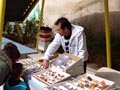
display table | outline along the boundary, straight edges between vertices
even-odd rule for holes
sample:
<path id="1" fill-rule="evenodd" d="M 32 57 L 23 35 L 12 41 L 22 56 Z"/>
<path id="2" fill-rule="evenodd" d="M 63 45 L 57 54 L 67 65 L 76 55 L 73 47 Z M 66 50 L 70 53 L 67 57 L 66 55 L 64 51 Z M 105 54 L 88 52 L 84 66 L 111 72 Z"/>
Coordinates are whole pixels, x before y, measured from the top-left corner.
<path id="1" fill-rule="evenodd" d="M 82 62 L 80 62 L 80 58 L 78 58 L 75 56 L 74 56 L 67 54 L 63 54 L 56 58 L 51 61 L 50 64 L 51 67 L 47 69 L 42 71 L 38 71 L 38 72 L 32 74 L 31 79 L 29 82 L 29 86 L 30 85 L 32 90 L 55 90 L 55 88 L 60 88 L 62 90 L 71 90 L 69 89 L 74 88 L 76 90 L 93 90 L 93 89 L 90 88 L 95 88 L 94 90 L 101 90 L 105 89 L 106 90 L 111 90 L 111 89 L 115 88 L 115 82 L 102 78 L 96 76 L 91 74 L 87 74 L 83 75 L 79 74 L 77 75 L 79 76 L 71 81 L 70 81 L 71 79 L 70 78 L 74 75 L 72 74 L 77 72 L 75 71 L 79 71 L 76 68 L 81 66 L 82 68 L 83 66 Z M 40 54 L 34 54 L 28 55 L 29 58 L 33 60 L 25 60 L 27 64 L 32 64 L 34 67 L 33 62 L 33 61 L 37 62 L 43 57 L 43 53 L 38 53 Z M 63 76 L 67 78 L 67 74 L 70 74 L 70 75 L 69 79 L 64 79 Z M 38 69 L 34 69 L 32 70 L 36 70 Z M 66 74 L 64 74 L 65 72 Z M 65 89 L 66 88 L 68 89 Z"/>
<path id="2" fill-rule="evenodd" d="M 47 85 L 41 82 L 32 76 L 31 79 L 30 81 L 29 79 L 29 84 L 31 88 L 31 90 L 44 90 L 44 87 L 48 86 Z"/>
<path id="3" fill-rule="evenodd" d="M 29 57 L 33 59 L 39 60 L 43 58 L 44 55 L 45 54 L 40 52 L 38 53 L 26 55 Z"/>
<path id="4" fill-rule="evenodd" d="M 117 70 L 106 67 L 103 67 L 98 70 L 97 71 L 95 74 L 97 76 L 110 80 L 116 82 L 116 85 L 120 86 L 120 71 L 117 71 Z"/>
<path id="5" fill-rule="evenodd" d="M 20 54 L 25 55 L 26 54 L 30 54 L 37 53 L 37 51 L 33 49 L 21 44 L 11 40 L 4 37 L 2 37 L 2 43 L 1 48 L 2 50 L 5 44 L 10 42 L 14 44 L 18 47 L 18 49 L 20 52 Z"/>
<path id="6" fill-rule="evenodd" d="M 71 81 L 69 80 L 70 81 L 66 81 L 54 84 L 55 85 L 51 85 L 45 88 L 45 90 L 114 90 L 115 86 L 115 82 L 107 80 L 108 79 L 104 79 L 91 74 L 87 74 L 89 73 L 82 75 L 79 76 L 75 79 Z"/>

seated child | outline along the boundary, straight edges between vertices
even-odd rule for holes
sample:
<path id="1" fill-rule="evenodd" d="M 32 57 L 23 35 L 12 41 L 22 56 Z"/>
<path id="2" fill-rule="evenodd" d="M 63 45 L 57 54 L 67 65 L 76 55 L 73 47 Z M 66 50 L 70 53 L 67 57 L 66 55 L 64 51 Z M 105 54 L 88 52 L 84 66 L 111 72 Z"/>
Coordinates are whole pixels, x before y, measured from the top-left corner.
<path id="1" fill-rule="evenodd" d="M 12 65 L 17 62 L 20 57 L 21 56 L 19 51 L 16 45 L 10 42 L 5 44 L 3 49 L 1 50 L 0 51 L 0 77 L 3 77 L 1 78 L 0 79 L 0 85 L 4 84 L 8 78 L 10 73 L 11 73 L 12 69 Z"/>
<path id="2" fill-rule="evenodd" d="M 5 84 L 4 86 L 4 90 L 29 90 L 29 88 L 27 84 L 26 83 L 26 82 L 20 80 L 20 79 L 23 74 L 23 65 L 20 63 L 15 63 L 12 68 L 11 76 L 10 76 L 8 80 Z"/>

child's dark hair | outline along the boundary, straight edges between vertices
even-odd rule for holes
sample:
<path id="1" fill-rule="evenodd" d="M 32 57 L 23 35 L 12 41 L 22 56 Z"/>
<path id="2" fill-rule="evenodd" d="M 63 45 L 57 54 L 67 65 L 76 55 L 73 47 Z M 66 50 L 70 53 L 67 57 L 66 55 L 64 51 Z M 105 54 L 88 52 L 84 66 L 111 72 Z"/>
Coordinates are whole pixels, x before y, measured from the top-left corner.
<path id="1" fill-rule="evenodd" d="M 23 64 L 19 63 L 14 63 L 16 64 L 13 64 L 12 68 L 11 77 L 16 79 L 16 78 L 20 77 L 19 76 L 23 71 Z"/>
<path id="2" fill-rule="evenodd" d="M 19 57 L 20 59 L 20 53 L 16 45 L 12 43 L 8 42 L 10 43 L 8 43 L 4 46 L 3 50 L 12 61 L 12 62 L 16 62 Z"/>

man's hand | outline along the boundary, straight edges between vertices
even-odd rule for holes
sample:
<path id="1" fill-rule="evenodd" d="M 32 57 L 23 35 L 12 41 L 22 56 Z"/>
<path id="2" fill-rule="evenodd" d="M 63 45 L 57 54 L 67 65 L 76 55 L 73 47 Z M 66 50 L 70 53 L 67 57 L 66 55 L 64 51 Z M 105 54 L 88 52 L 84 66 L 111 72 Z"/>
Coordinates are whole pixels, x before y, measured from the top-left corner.
<path id="1" fill-rule="evenodd" d="M 45 69 L 49 67 L 49 61 L 47 60 L 43 60 L 42 68 Z"/>

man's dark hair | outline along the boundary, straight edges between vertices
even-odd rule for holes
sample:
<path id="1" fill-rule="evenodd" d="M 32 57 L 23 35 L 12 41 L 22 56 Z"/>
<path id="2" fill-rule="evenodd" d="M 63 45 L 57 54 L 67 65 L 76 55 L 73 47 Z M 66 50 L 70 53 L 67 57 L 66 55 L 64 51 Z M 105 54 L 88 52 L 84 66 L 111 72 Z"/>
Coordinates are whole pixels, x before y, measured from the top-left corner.
<path id="1" fill-rule="evenodd" d="M 72 25 L 71 24 L 68 20 L 67 18 L 62 17 L 58 19 L 55 23 L 55 25 L 61 24 L 61 29 L 69 28 L 67 29 L 71 30 L 72 29 Z"/>
<path id="2" fill-rule="evenodd" d="M 12 43 L 8 43 L 4 46 L 3 50 L 12 61 L 12 62 L 16 62 L 19 57 L 20 59 L 20 53 L 16 45 Z"/>

